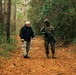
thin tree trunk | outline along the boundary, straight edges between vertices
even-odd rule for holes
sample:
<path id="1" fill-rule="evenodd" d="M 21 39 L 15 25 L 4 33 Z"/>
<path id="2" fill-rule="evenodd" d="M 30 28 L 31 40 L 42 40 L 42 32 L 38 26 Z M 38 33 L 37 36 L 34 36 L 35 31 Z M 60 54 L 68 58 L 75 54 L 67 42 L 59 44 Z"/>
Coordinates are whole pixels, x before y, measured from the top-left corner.
<path id="1" fill-rule="evenodd" d="M 1 28 L 3 28 L 2 24 L 3 26 L 2 14 L 2 0 L 0 0 L 0 35 L 4 34 L 3 33 L 3 29 Z"/>
<path id="2" fill-rule="evenodd" d="M 25 0 L 24 9 L 24 23 L 25 25 L 26 17 L 25 19 L 26 11 L 26 0 Z"/>
<path id="3" fill-rule="evenodd" d="M 6 27 L 6 34 L 7 38 L 6 38 L 9 43 L 10 41 L 10 21 L 11 9 L 11 0 L 8 0 L 7 5 L 7 14 Z"/>
<path id="4" fill-rule="evenodd" d="M 7 12 L 7 0 L 4 0 L 4 7 L 3 11 L 4 9 L 4 15 L 3 13 L 4 16 L 3 17 L 4 27 L 5 33 L 6 31 L 6 20 L 7 16 L 6 18 Z"/>
<path id="5" fill-rule="evenodd" d="M 16 32 L 16 0 L 15 0 L 14 7 L 14 32 Z"/>
<path id="6" fill-rule="evenodd" d="M 0 23 L 2 23 L 2 0 L 0 0 Z"/>

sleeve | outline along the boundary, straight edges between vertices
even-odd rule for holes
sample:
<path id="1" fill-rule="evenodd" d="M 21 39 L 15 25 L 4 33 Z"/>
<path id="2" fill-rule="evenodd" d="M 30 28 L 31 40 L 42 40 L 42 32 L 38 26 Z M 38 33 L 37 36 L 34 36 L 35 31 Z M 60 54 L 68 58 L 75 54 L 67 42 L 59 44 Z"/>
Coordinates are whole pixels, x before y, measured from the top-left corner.
<path id="1" fill-rule="evenodd" d="M 40 31 L 42 34 L 45 34 L 45 27 L 42 27 Z"/>
<path id="2" fill-rule="evenodd" d="M 19 35 L 21 39 L 24 39 L 23 34 L 23 26 L 20 31 Z"/>
<path id="3" fill-rule="evenodd" d="M 55 36 L 55 33 L 53 25 L 52 28 L 52 35 Z"/>
<path id="4" fill-rule="evenodd" d="M 34 38 L 35 37 L 33 29 L 31 27 L 31 37 Z"/>

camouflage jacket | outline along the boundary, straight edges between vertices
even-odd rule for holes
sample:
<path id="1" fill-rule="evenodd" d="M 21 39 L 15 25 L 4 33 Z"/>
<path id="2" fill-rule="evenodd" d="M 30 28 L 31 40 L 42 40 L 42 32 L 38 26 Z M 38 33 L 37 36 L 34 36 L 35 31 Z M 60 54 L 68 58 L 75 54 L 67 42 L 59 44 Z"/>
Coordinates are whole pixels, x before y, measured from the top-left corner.
<path id="1" fill-rule="evenodd" d="M 45 35 L 46 38 L 53 38 L 55 34 L 54 31 L 54 27 L 50 25 L 51 26 L 46 26 L 42 27 L 40 31 L 41 31 L 41 33 Z"/>

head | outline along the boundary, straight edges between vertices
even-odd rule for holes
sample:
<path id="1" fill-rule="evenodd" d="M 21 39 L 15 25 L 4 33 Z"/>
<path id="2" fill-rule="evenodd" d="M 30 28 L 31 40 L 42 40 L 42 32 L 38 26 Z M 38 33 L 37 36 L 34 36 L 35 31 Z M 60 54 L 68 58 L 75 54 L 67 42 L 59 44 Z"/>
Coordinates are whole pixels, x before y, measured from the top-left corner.
<path id="1" fill-rule="evenodd" d="M 30 27 L 30 22 L 28 21 L 26 21 L 25 25 L 28 27 Z"/>
<path id="2" fill-rule="evenodd" d="M 50 22 L 49 19 L 45 19 L 44 22 L 46 26 L 50 26 Z"/>

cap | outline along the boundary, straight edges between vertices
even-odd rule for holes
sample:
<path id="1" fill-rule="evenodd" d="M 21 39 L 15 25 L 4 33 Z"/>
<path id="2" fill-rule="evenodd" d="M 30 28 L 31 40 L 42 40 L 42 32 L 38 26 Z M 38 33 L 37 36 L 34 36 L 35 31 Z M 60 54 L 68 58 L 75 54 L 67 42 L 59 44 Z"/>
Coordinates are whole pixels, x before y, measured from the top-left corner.
<path id="1" fill-rule="evenodd" d="M 27 20 L 25 24 L 30 24 L 29 20 L 28 22 Z"/>
<path id="2" fill-rule="evenodd" d="M 49 23 L 50 22 L 49 19 L 45 19 L 44 22 L 44 23 L 48 22 Z"/>

